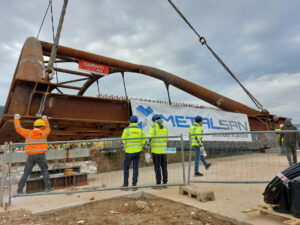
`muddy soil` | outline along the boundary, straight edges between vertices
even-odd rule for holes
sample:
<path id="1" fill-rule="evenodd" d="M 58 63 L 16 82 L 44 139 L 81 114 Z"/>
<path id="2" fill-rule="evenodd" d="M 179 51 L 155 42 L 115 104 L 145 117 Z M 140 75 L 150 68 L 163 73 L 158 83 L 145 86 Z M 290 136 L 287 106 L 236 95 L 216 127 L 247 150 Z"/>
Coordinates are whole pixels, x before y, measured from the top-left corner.
<path id="1" fill-rule="evenodd" d="M 166 225 L 172 224 L 173 225 L 192 224 L 205 225 L 233 225 L 234 223 L 221 219 L 219 219 L 202 210 L 193 207 L 167 200 L 161 199 L 150 199 L 142 198 L 138 199 L 120 198 L 105 200 L 92 203 L 79 207 L 50 214 L 38 216 L 34 216 L 29 212 L 25 210 L 19 210 L 0 213 L 0 224 L 3 225 L 69 225 L 79 224 L 90 225 L 106 224 L 113 225 Z"/>

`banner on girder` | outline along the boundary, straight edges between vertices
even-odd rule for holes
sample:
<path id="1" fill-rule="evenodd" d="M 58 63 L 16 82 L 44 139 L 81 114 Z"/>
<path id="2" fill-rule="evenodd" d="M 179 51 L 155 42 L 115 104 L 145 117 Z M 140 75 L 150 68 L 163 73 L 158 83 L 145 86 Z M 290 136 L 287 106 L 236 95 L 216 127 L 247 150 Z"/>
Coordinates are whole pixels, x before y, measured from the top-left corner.
<path id="1" fill-rule="evenodd" d="M 79 69 L 85 70 L 86 71 L 95 73 L 105 75 L 109 74 L 109 66 L 103 65 L 98 63 L 90 62 L 83 60 L 79 60 L 79 61 L 78 65 Z"/>
<path id="2" fill-rule="evenodd" d="M 251 134 L 226 134 L 226 132 L 246 132 L 250 131 L 249 123 L 247 115 L 238 113 L 234 113 L 205 108 L 200 108 L 179 106 L 175 106 L 167 104 L 150 102 L 135 100 L 131 100 L 132 113 L 138 116 L 139 120 L 139 126 L 143 128 L 147 134 L 149 128 L 152 124 L 152 116 L 156 114 L 160 115 L 164 123 L 168 128 L 170 136 L 183 135 L 184 139 L 188 139 L 188 129 L 194 122 L 194 118 L 198 115 L 203 117 L 203 123 L 202 125 L 203 133 L 221 133 L 223 134 L 209 135 L 203 135 L 204 140 L 209 141 L 252 141 Z"/>

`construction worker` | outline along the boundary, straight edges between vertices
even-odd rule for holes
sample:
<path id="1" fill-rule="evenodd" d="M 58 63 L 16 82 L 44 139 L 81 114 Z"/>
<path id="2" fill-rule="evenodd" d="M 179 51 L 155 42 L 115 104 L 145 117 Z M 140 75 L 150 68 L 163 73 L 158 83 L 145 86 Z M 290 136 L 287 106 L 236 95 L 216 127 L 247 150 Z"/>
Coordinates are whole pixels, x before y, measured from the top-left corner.
<path id="1" fill-rule="evenodd" d="M 33 125 L 33 130 L 21 128 L 20 119 L 21 118 L 19 114 L 14 114 L 14 125 L 17 133 L 25 138 L 25 143 L 33 143 L 42 142 L 46 144 L 39 144 L 25 145 L 25 152 L 27 155 L 27 161 L 25 167 L 24 172 L 18 185 L 17 193 L 22 195 L 26 181 L 32 170 L 35 164 L 38 164 L 41 170 L 43 176 L 45 188 L 46 192 L 47 191 L 51 190 L 51 186 L 50 179 L 48 171 L 48 166 L 47 166 L 45 153 L 48 152 L 47 138 L 50 133 L 50 128 L 48 120 L 46 116 L 42 116 L 42 118 L 35 121 Z"/>
<path id="2" fill-rule="evenodd" d="M 152 119 L 153 123 L 149 129 L 148 136 L 151 137 L 160 136 L 164 138 L 156 138 L 150 139 L 150 144 L 155 173 L 156 179 L 156 184 L 159 185 L 163 182 L 163 184 L 167 184 L 168 180 L 167 160 L 167 156 L 165 152 L 165 150 L 167 147 L 168 138 L 165 137 L 168 136 L 168 129 L 163 123 L 160 116 L 156 114 L 152 117 Z M 167 186 L 163 186 L 163 188 L 167 188 Z M 154 187 L 157 188 L 161 188 L 159 187 Z"/>
<path id="3" fill-rule="evenodd" d="M 278 136 L 278 142 L 280 146 L 280 155 L 285 155 L 286 151 L 286 149 L 284 143 L 284 137 L 281 137 L 281 141 L 280 138 L 280 134 L 276 135 Z M 275 130 L 280 131 L 282 130 L 280 129 L 285 125 L 281 124 L 280 127 L 281 128 L 276 128 Z"/>
<path id="4" fill-rule="evenodd" d="M 196 116 L 195 118 L 195 122 L 190 126 L 189 131 L 188 129 L 190 135 L 194 134 L 198 134 L 190 137 L 191 139 L 192 148 L 195 152 L 195 157 L 194 172 L 194 176 L 203 176 L 203 174 L 199 172 L 199 161 L 201 161 L 204 165 L 207 170 L 211 165 L 211 163 L 207 163 L 203 155 L 200 150 L 200 149 L 203 145 L 203 138 L 201 134 L 203 133 L 202 126 L 202 122 L 203 118 L 200 116 Z"/>
<path id="5" fill-rule="evenodd" d="M 282 133 L 281 132 L 279 142 L 280 140 L 280 146 L 284 145 L 286 149 L 286 155 L 288 160 L 289 166 L 291 166 L 297 163 L 297 153 L 296 151 L 297 141 L 299 146 L 300 146 L 300 137 L 299 132 L 297 133 L 291 133 L 285 132 L 287 133 Z M 297 130 L 297 128 L 292 124 L 291 119 L 286 119 L 283 125 L 282 130 L 282 131 L 293 130 Z M 284 143 L 282 142 L 282 138 L 284 138 Z"/>
<path id="6" fill-rule="evenodd" d="M 130 165 L 132 161 L 133 163 L 133 171 L 132 186 L 136 186 L 138 181 L 138 173 L 140 156 L 144 146 L 146 142 L 146 139 L 133 139 L 129 140 L 121 140 L 124 145 L 125 154 L 124 159 L 124 178 L 123 185 L 120 187 L 128 187 L 129 171 Z M 137 138 L 145 137 L 145 132 L 139 127 L 137 123 L 138 121 L 138 117 L 134 115 L 132 115 L 129 119 L 130 123 L 128 127 L 124 129 L 123 133 L 121 138 Z M 138 190 L 135 188 L 131 189 L 134 190 Z M 127 189 L 121 189 L 124 190 L 129 190 Z"/>

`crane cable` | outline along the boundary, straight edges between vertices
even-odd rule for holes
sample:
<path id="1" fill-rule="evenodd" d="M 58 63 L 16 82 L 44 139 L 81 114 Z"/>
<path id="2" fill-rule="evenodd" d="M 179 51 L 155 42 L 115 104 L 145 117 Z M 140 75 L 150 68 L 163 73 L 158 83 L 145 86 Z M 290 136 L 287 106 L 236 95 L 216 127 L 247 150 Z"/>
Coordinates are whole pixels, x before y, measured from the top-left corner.
<path id="1" fill-rule="evenodd" d="M 68 0 L 64 0 L 64 1 L 60 17 L 58 25 L 57 30 L 55 37 L 54 44 L 53 44 L 51 52 L 49 61 L 46 70 L 45 68 L 45 72 L 44 76 L 49 77 L 50 81 L 53 77 L 53 67 L 56 56 L 57 49 L 59 42 L 60 36 L 65 15 L 68 2 Z"/>
<path id="2" fill-rule="evenodd" d="M 256 106 L 258 108 L 262 110 L 262 111 L 266 111 L 263 107 L 261 103 L 245 88 L 233 73 L 228 67 L 222 60 L 212 49 L 207 43 L 206 39 L 199 34 L 185 17 L 175 5 L 171 0 L 168 0 L 168 1 L 175 10 L 181 17 L 186 23 L 194 32 L 198 37 L 201 44 L 206 46 L 213 55 L 224 68 L 231 76 L 241 87 L 246 93 Z"/>
<path id="3" fill-rule="evenodd" d="M 38 33 L 36 37 L 37 39 L 39 36 L 40 32 L 42 28 L 47 14 L 50 6 L 52 2 L 52 0 L 49 0 L 49 4 L 48 5 L 45 13 L 40 26 Z"/>
<path id="4" fill-rule="evenodd" d="M 54 22 L 53 11 L 53 7 L 52 0 L 49 0 L 49 5 L 51 2 L 50 12 L 51 10 L 51 16 L 52 28 L 52 32 L 53 44 L 55 41 L 55 33 L 54 28 L 55 30 L 54 26 Z M 58 73 L 59 72 L 55 71 L 56 79 L 57 84 L 58 82 Z M 56 63 L 55 64 L 56 66 Z"/>
<path id="5" fill-rule="evenodd" d="M 49 2 L 43 18 L 37 35 L 36 38 L 38 38 L 44 23 L 46 17 L 48 13 L 49 7 L 50 9 L 51 14 L 52 36 L 53 42 L 55 42 L 55 36 L 54 25 L 53 8 L 52 0 L 49 0 Z M 56 81 L 58 84 L 58 74 L 56 70 L 55 72 L 56 77 Z"/>

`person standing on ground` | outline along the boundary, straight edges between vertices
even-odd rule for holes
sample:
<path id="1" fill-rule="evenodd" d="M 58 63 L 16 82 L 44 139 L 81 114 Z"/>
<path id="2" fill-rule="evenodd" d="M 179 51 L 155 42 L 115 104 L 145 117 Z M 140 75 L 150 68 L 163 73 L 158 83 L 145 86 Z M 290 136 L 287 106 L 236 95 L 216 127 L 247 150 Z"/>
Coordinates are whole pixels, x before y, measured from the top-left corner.
<path id="1" fill-rule="evenodd" d="M 141 152 L 143 149 L 143 147 L 147 140 L 145 139 L 133 139 L 129 140 L 122 140 L 122 141 L 124 145 L 125 152 L 124 161 L 124 178 L 123 185 L 120 187 L 128 187 L 129 171 L 131 162 L 133 162 L 133 171 L 132 186 L 136 186 L 138 181 L 138 173 L 140 156 Z M 124 129 L 123 133 L 121 138 L 137 138 L 145 137 L 145 132 L 139 127 L 137 123 L 138 121 L 138 117 L 134 115 L 132 115 L 129 119 L 130 123 L 128 127 Z M 138 190 L 135 188 L 131 189 L 134 190 Z M 121 189 L 124 190 L 129 190 L 127 189 Z"/>
<path id="2" fill-rule="evenodd" d="M 38 164 L 41 170 L 43 176 L 45 188 L 46 192 L 51 190 L 51 185 L 45 153 L 48 152 L 47 138 L 49 135 L 51 130 L 49 124 L 48 120 L 46 116 L 42 116 L 42 118 L 35 121 L 33 125 L 33 130 L 21 128 L 20 119 L 21 118 L 19 114 L 14 114 L 14 125 L 17 133 L 25 138 L 25 143 L 46 143 L 44 144 L 39 144 L 25 145 L 25 152 L 27 155 L 27 161 L 25 167 L 24 172 L 18 185 L 17 193 L 22 195 L 26 181 L 32 170 L 35 164 Z"/>
<path id="3" fill-rule="evenodd" d="M 285 155 L 286 153 L 286 148 L 284 144 L 284 137 L 280 137 L 280 134 L 278 134 L 278 142 L 280 146 L 280 155 Z M 277 128 L 274 130 L 281 131 L 283 126 L 285 125 L 281 124 L 280 127 L 281 128 Z"/>
<path id="4" fill-rule="evenodd" d="M 154 170 L 156 178 L 156 184 L 159 185 L 163 182 L 163 184 L 167 184 L 168 180 L 167 160 L 167 156 L 165 152 L 165 150 L 167 147 L 168 137 L 167 139 L 168 134 L 168 130 L 167 128 L 162 121 L 160 116 L 156 114 L 152 118 L 153 123 L 149 129 L 148 136 L 151 137 L 159 136 L 163 138 L 156 138 L 150 139 L 150 143 L 153 162 L 154 166 Z M 163 188 L 167 188 L 167 186 L 163 186 Z"/>
<path id="5" fill-rule="evenodd" d="M 300 137 L 299 132 L 291 133 L 285 132 L 287 133 L 281 133 L 280 136 L 280 146 L 284 145 L 286 149 L 286 155 L 288 160 L 289 166 L 291 166 L 297 163 L 297 153 L 296 151 L 297 141 L 299 146 L 300 144 Z M 293 130 L 297 130 L 297 128 L 292 124 L 291 119 L 286 119 L 281 129 L 282 131 Z M 282 138 L 284 138 L 284 143 L 282 142 Z"/>
<path id="6" fill-rule="evenodd" d="M 202 126 L 202 122 L 203 118 L 200 116 L 196 116 L 195 119 L 195 121 L 191 127 L 190 125 L 189 132 L 190 135 L 194 134 L 198 134 L 196 135 L 191 136 L 191 140 L 192 148 L 195 152 L 195 157 L 194 172 L 194 176 L 203 176 L 203 174 L 199 172 L 199 161 L 201 161 L 204 165 L 207 170 L 212 164 L 211 163 L 207 163 L 203 155 L 200 150 L 200 149 L 203 145 L 203 138 L 201 134 L 203 133 Z"/>

